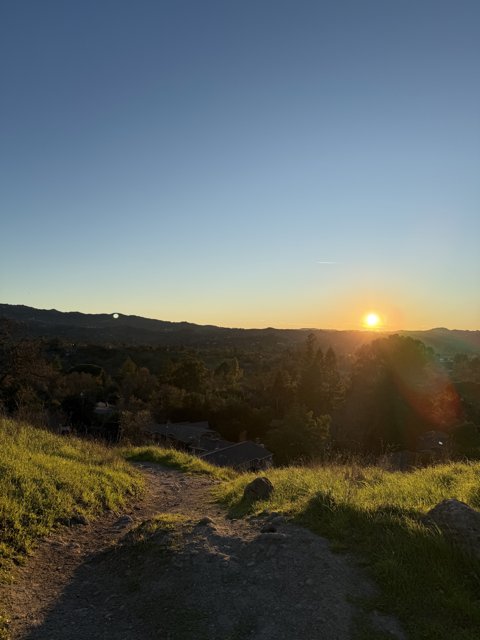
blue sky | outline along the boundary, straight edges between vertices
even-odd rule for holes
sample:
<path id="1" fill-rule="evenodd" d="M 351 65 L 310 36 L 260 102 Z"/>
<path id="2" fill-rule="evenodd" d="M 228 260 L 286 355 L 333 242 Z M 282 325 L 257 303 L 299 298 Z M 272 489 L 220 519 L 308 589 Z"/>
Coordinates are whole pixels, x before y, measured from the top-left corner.
<path id="1" fill-rule="evenodd" d="M 3 302 L 87 312 L 122 312 L 166 319 L 236 326 L 359 328 L 363 313 L 375 308 L 388 328 L 480 328 L 480 37 L 480 4 L 475 1 L 236 1 L 46 1 L 3 2 L 0 8 L 0 215 L 0 297 Z"/>

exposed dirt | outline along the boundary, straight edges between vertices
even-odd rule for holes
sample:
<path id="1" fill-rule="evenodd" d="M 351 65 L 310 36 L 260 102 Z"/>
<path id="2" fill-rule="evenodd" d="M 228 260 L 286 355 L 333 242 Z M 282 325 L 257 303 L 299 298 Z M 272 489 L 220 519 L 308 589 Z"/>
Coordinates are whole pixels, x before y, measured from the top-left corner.
<path id="1" fill-rule="evenodd" d="M 210 497 L 211 480 L 200 476 L 190 476 L 145 463 L 141 468 L 147 480 L 148 490 L 144 499 L 121 516 L 111 513 L 89 524 L 63 528 L 41 543 L 34 556 L 17 571 L 14 584 L 0 589 L 0 597 L 10 613 L 12 640 L 348 640 L 360 637 L 406 638 L 397 622 L 376 612 L 366 615 L 359 601 L 372 595 L 374 588 L 351 558 L 332 553 L 326 540 L 290 523 L 276 513 L 242 520 L 229 520 L 223 510 Z M 140 542 L 135 528 L 159 512 L 185 514 L 185 518 L 170 531 L 162 527 Z"/>

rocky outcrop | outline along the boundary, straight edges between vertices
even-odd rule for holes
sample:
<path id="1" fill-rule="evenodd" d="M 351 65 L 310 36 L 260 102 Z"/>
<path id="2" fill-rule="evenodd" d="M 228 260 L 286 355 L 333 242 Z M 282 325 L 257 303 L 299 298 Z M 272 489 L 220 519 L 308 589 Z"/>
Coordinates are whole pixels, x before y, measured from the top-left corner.
<path id="1" fill-rule="evenodd" d="M 448 540 L 464 553 L 480 560 L 480 512 L 473 509 L 468 505 L 455 499 L 449 499 L 441 502 L 426 514 L 426 523 L 432 525 L 436 525 Z"/>
<path id="2" fill-rule="evenodd" d="M 265 500 L 269 498 L 273 492 L 274 488 L 272 484 L 268 478 L 264 477 L 257 477 L 245 487 L 243 496 L 245 500 L 253 501 L 258 500 Z"/>

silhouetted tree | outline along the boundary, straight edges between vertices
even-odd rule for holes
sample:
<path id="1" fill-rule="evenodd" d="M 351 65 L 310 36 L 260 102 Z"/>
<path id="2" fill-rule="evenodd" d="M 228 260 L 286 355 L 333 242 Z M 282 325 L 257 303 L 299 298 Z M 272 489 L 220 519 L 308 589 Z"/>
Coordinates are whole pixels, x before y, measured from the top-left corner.
<path id="1" fill-rule="evenodd" d="M 438 405 L 444 406 L 441 413 L 447 411 L 448 395 L 436 368 L 432 351 L 421 342 L 405 336 L 393 335 L 364 346 L 359 350 L 344 408 L 336 418 L 336 436 L 343 445 L 355 445 L 372 452 L 379 452 L 387 446 L 403 449 L 414 449 L 419 435 L 425 431 L 445 427 L 439 421 Z"/>
<path id="2" fill-rule="evenodd" d="M 283 419 L 272 421 L 271 428 L 267 434 L 265 441 L 266 446 L 274 453 L 276 463 L 284 464 L 301 459 L 310 459 L 319 457 L 324 453 L 328 440 L 329 435 L 330 417 L 326 416 L 314 417 L 313 413 L 300 406 L 294 406 Z"/>

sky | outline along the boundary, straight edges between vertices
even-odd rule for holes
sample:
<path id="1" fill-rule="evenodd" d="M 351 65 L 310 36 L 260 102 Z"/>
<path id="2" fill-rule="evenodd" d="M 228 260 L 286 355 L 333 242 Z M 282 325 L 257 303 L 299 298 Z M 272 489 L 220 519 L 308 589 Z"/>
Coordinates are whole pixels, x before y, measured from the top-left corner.
<path id="1" fill-rule="evenodd" d="M 480 330 L 480 3 L 476 0 L 201 0 L 43 0 L 5 0 L 0 3 L 0 302 L 93 313 L 118 312 L 168 320 L 242 327 L 306 327 L 361 329 L 364 313 L 376 311 L 386 329 L 426 329 L 439 326 Z"/>

